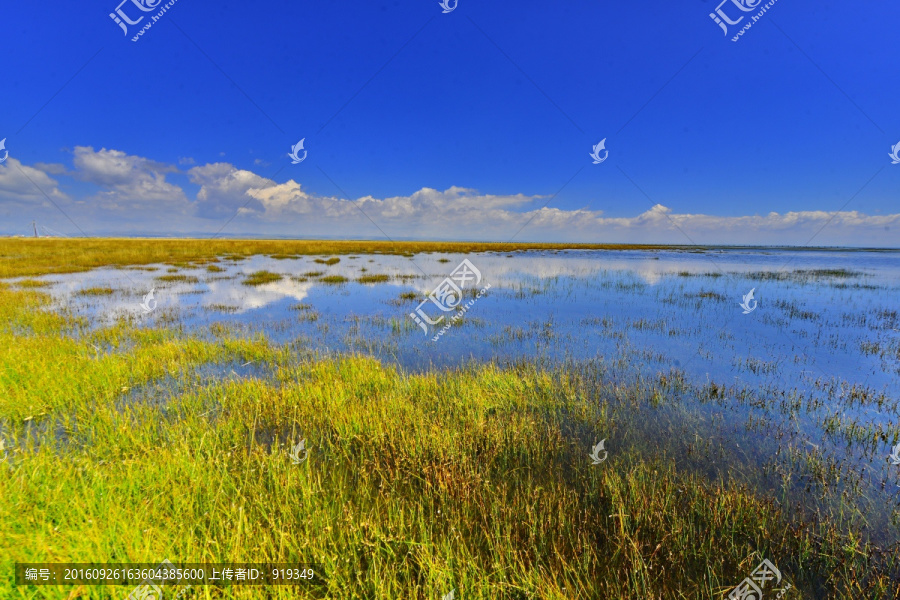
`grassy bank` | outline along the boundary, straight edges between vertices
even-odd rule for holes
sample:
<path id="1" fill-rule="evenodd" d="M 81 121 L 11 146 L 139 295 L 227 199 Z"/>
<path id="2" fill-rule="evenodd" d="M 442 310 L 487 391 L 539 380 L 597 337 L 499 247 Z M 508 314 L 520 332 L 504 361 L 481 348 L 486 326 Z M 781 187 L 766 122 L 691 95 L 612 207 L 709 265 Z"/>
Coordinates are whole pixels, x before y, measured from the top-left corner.
<path id="1" fill-rule="evenodd" d="M 14 290 L 0 284 L 0 429 L 10 456 L 0 470 L 0 570 L 11 574 L 13 562 L 313 562 L 326 580 L 325 589 L 195 587 L 187 598 L 439 598 L 454 588 L 458 599 L 721 598 L 767 557 L 794 587 L 784 598 L 882 598 L 896 595 L 896 555 L 863 542 L 851 519 L 815 518 L 799 508 L 757 495 L 728 477 L 711 477 L 674 459 L 685 452 L 660 431 L 677 408 L 671 383 L 651 382 L 608 394 L 602 369 L 589 367 L 548 370 L 527 364 L 505 370 L 490 366 L 409 376 L 362 357 L 320 358 L 294 346 L 275 347 L 262 338 L 244 339 L 221 327 L 214 339 L 199 339 L 173 329 L 143 330 L 123 324 L 88 332 L 81 321 L 42 311 L 48 298 L 38 290 Z M 0 596 L 14 598 L 122 598 L 130 590 L 119 587 L 14 587 L 4 579 Z M 589 447 L 607 437 L 608 461 L 591 466 Z M 297 466 L 289 457 L 290 446 L 305 438 L 309 458 Z"/>
<path id="2" fill-rule="evenodd" d="M 0 278 L 75 272 L 103 266 L 144 265 L 154 263 L 182 263 L 205 264 L 228 258 L 238 259 L 257 254 L 266 254 L 278 258 L 306 255 L 337 255 L 371 253 L 410 255 L 426 252 L 437 253 L 512 252 L 530 250 L 564 250 L 568 249 L 595 250 L 679 250 L 699 252 L 712 247 L 642 244 L 586 244 L 443 242 L 347 240 L 263 240 L 195 239 L 73 238 L 0 238 Z M 795 250 L 823 251 L 828 248 L 800 247 Z"/>
<path id="3" fill-rule="evenodd" d="M 466 253 L 487 251 L 510 252 L 529 250 L 600 249 L 643 249 L 682 248 L 677 246 L 597 244 L 540 244 L 516 243 L 356 241 L 185 239 L 75 238 L 0 238 L 0 278 L 74 272 L 105 266 L 143 265 L 153 263 L 200 263 L 215 262 L 219 258 L 240 258 L 258 254 L 266 254 L 281 258 L 305 255 L 335 255 L 373 253 L 409 255 L 422 252 Z"/>

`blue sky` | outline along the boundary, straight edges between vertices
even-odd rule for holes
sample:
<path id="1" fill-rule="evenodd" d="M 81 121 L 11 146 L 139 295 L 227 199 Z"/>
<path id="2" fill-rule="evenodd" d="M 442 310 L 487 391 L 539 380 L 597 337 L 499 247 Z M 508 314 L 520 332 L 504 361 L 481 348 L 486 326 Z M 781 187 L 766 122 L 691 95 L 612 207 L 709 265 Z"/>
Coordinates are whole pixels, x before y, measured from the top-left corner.
<path id="1" fill-rule="evenodd" d="M 725 35 L 709 16 L 719 3 L 489 2 L 462 0 L 446 15 L 436 0 L 384 2 L 175 2 L 135 43 L 131 39 L 162 7 L 143 13 L 133 2 L 155 5 L 159 0 L 127 0 L 120 9 L 133 20 L 145 16 L 126 36 L 109 16 L 119 5 L 115 0 L 86 6 L 60 2 L 7 4 L 0 30 L 8 54 L 0 70 L 3 87 L 0 132 L 10 156 L 0 167 L 0 234 L 28 234 L 32 221 L 66 235 L 202 235 L 611 242 L 802 244 L 900 246 L 900 168 L 887 156 L 900 139 L 900 55 L 895 48 L 900 5 L 886 1 L 857 3 L 777 1 L 735 42 L 730 40 L 766 3 L 743 12 L 730 0 L 720 7 L 732 20 L 745 17 Z M 302 137 L 308 158 L 292 165 L 287 152 Z M 591 147 L 605 137 L 608 160 L 592 165 Z"/>

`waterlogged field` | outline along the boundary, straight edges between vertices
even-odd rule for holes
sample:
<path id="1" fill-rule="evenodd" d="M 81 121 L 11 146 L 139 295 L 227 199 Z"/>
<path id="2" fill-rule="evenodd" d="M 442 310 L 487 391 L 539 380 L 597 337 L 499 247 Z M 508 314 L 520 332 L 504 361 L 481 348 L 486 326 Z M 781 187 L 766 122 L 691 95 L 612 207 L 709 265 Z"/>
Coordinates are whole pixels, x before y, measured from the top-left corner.
<path id="1" fill-rule="evenodd" d="M 0 569 L 11 574 L 15 562 L 176 563 L 302 563 L 314 565 L 315 581 L 298 586 L 164 586 L 165 597 L 230 598 L 728 598 L 767 559 L 779 576 L 758 580 L 766 598 L 891 598 L 900 594 L 900 467 L 889 457 L 899 441 L 900 385 L 900 255 L 895 251 L 594 247 L 282 242 L 0 241 L 0 357 L 0 461 Z M 4 579 L 0 595 L 15 598 L 124 598 L 131 586 L 16 586 Z M 441 311 L 428 297 L 465 259 L 477 270 L 462 291 L 464 312 Z M 418 325 L 417 307 L 438 324 Z"/>

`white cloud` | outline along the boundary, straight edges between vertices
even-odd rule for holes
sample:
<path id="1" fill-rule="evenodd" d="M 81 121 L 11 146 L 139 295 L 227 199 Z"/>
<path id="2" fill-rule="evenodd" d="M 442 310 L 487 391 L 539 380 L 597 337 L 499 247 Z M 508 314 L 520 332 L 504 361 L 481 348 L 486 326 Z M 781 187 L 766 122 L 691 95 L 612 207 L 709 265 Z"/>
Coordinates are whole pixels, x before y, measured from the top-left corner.
<path id="1" fill-rule="evenodd" d="M 62 176 L 64 175 L 71 176 L 72 174 L 64 165 L 57 163 L 45 163 L 39 162 L 34 164 L 35 168 L 52 175 Z"/>
<path id="2" fill-rule="evenodd" d="M 351 202 L 343 198 L 314 196 L 304 191 L 299 183 L 289 179 L 287 183 L 247 190 L 248 195 L 259 201 L 265 216 L 273 218 L 291 214 L 318 214 L 331 218 L 358 218 L 366 220 L 366 215 L 377 221 L 394 222 L 398 224 L 418 224 L 443 219 L 459 223 L 482 221 L 486 215 L 523 215 L 505 209 L 519 207 L 541 198 L 541 196 L 511 195 L 483 195 L 472 189 L 452 187 L 442 192 L 429 188 L 423 188 L 409 196 L 400 196 L 383 199 L 367 196 Z"/>
<path id="3" fill-rule="evenodd" d="M 67 195 L 59 189 L 58 182 L 41 169 L 24 165 L 17 159 L 9 157 L 7 161 L 0 165 L 0 197 L 3 201 L 27 203 L 41 202 L 50 206 L 44 194 L 54 201 L 62 201 L 70 199 Z"/>
<path id="4" fill-rule="evenodd" d="M 805 211 L 732 217 L 703 214 L 676 214 L 669 208 L 658 204 L 632 217 L 605 217 L 601 211 L 560 209 L 547 207 L 525 210 L 527 206 L 544 202 L 544 196 L 482 194 L 472 189 L 455 186 L 443 191 L 425 187 L 409 195 L 380 199 L 368 196 L 353 200 L 309 194 L 294 180 L 279 184 L 223 163 L 191 169 L 204 177 L 196 176 L 195 182 L 205 185 L 198 199 L 205 201 L 226 199 L 232 213 L 247 204 L 238 214 L 248 218 L 241 224 L 255 230 L 302 236 L 358 236 L 399 238 L 587 242 L 691 244 L 806 244 L 811 238 L 813 243 L 825 245 L 898 245 L 892 239 L 900 228 L 900 214 L 875 216 L 849 211 L 834 214 L 824 211 Z"/>
<path id="5" fill-rule="evenodd" d="M 351 216 L 350 212 L 356 210 L 346 200 L 341 205 L 339 200 L 333 198 L 319 197 L 313 197 L 302 190 L 300 184 L 292 180 L 285 183 L 247 190 L 248 194 L 259 202 L 264 212 L 264 216 L 271 218 L 276 218 L 281 216 L 285 213 L 306 214 L 317 213 L 323 216 Z M 336 204 L 339 209 L 339 215 L 332 212 Z"/>
<path id="6" fill-rule="evenodd" d="M 630 217 L 606 218 L 601 212 L 584 210 L 568 211 L 550 208 L 540 209 L 526 214 L 534 217 L 516 238 L 516 240 L 626 243 L 788 245 L 846 245 L 899 246 L 900 214 L 886 215 L 867 215 L 854 211 L 831 213 L 824 211 L 803 211 L 731 217 L 702 214 L 675 214 L 670 208 L 657 204 L 640 214 Z"/>
<path id="7" fill-rule="evenodd" d="M 74 152 L 74 162 L 78 178 L 105 188 L 94 198 L 104 210 L 127 209 L 163 209 L 169 214 L 180 214 L 187 210 L 188 202 L 183 190 L 179 186 L 166 182 L 166 173 L 178 172 L 176 167 L 119 151 L 103 149 L 96 151 L 91 147 L 77 146 Z"/>
<path id="8" fill-rule="evenodd" d="M 262 207 L 247 192 L 252 189 L 267 188 L 275 185 L 274 181 L 260 176 L 250 171 L 238 169 L 229 163 L 213 163 L 191 168 L 188 172 L 192 183 L 202 186 L 197 196 L 198 214 L 203 217 L 218 218 L 226 215 L 230 216 L 246 205 L 246 213 L 262 212 Z"/>
<path id="9" fill-rule="evenodd" d="M 71 201 L 51 175 L 70 176 L 99 186 L 100 191 L 94 196 L 75 201 L 85 215 L 125 232 L 136 229 L 166 233 L 215 230 L 236 214 L 242 218 L 228 226 L 228 232 L 246 235 L 288 235 L 298 237 L 344 237 L 410 239 L 441 239 L 680 244 L 833 245 L 899 246 L 900 214 L 869 215 L 855 211 L 798 211 L 729 217 L 706 214 L 676 213 L 659 203 L 631 217 L 607 217 L 600 211 L 543 207 L 547 197 L 520 193 L 503 195 L 481 193 L 473 189 L 454 186 L 442 191 L 426 187 L 407 195 L 380 199 L 368 195 L 355 200 L 311 194 L 296 180 L 280 183 L 224 162 L 195 166 L 186 172 L 192 183 L 201 186 L 194 202 L 189 201 L 181 187 L 165 180 L 168 173 L 180 173 L 177 167 L 119 151 L 79 146 L 74 150 L 74 172 L 61 165 L 40 163 L 28 168 L 12 157 L 0 169 L 0 200 L 49 204 L 34 184 L 55 200 Z M 134 209 L 155 209 L 156 219 L 146 212 L 134 219 Z M 130 209 L 114 215 L 110 209 Z"/>
<path id="10" fill-rule="evenodd" d="M 766 215 L 727 217 L 698 214 L 668 215 L 683 231 L 682 238 L 696 238 L 697 243 L 760 244 L 817 245 L 867 245 L 900 246 L 900 214 L 884 215 L 868 215 L 855 211 L 830 212 L 826 211 L 793 211 L 784 213 L 771 212 Z"/>

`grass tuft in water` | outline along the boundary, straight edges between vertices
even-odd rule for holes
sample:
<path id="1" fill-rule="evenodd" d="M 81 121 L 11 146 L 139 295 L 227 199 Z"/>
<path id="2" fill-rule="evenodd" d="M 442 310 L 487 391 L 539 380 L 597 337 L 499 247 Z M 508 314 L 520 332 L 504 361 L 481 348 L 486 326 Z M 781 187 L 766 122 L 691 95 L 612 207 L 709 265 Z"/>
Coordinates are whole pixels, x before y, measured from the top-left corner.
<path id="1" fill-rule="evenodd" d="M 241 282 L 245 285 L 250 286 L 257 286 L 279 281 L 285 277 L 281 274 L 275 273 L 266 270 L 262 270 L 251 273 Z"/>
<path id="2" fill-rule="evenodd" d="M 318 258 L 312 261 L 319 264 L 332 265 L 336 264 L 340 262 L 340 258 L 336 257 L 325 259 Z"/>
<path id="3" fill-rule="evenodd" d="M 373 274 L 369 275 L 360 276 L 356 281 L 363 284 L 378 283 L 382 283 L 390 281 L 390 276 L 383 274 Z"/>
<path id="4" fill-rule="evenodd" d="M 199 279 L 195 276 L 185 275 L 162 275 L 156 277 L 156 280 L 163 282 L 169 282 L 192 283 L 198 283 Z"/>
<path id="5" fill-rule="evenodd" d="M 109 287 L 91 287 L 89 288 L 85 288 L 77 291 L 75 294 L 81 296 L 108 296 L 114 294 L 116 291 Z"/>
<path id="6" fill-rule="evenodd" d="M 328 276 L 322 277 L 319 281 L 323 283 L 330 284 L 342 284 L 347 282 L 348 280 L 346 277 L 338 275 L 332 275 Z"/>

